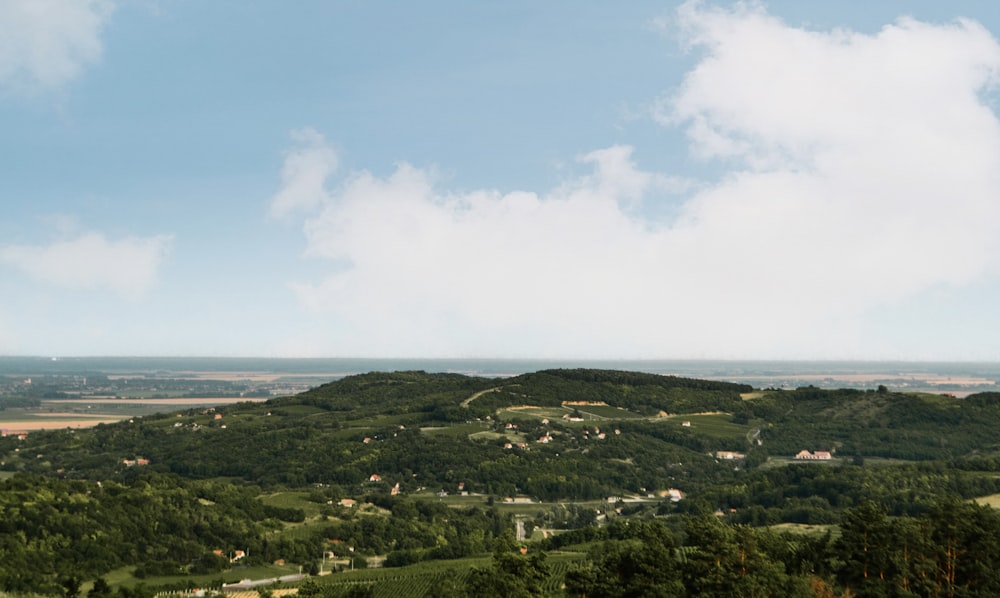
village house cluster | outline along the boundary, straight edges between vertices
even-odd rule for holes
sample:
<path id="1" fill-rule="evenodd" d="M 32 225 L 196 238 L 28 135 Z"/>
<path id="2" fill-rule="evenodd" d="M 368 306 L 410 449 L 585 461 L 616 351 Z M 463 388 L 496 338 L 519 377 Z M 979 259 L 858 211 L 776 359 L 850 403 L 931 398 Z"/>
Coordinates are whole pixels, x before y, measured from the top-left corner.
<path id="1" fill-rule="evenodd" d="M 828 451 L 819 451 L 811 452 L 808 450 L 803 450 L 796 454 L 794 458 L 797 460 L 832 460 L 832 454 Z"/>

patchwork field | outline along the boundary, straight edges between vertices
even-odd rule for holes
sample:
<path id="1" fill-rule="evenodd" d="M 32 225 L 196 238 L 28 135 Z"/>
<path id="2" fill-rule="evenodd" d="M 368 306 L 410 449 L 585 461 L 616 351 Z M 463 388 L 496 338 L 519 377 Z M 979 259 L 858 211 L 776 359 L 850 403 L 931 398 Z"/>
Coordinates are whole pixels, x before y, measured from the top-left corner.
<path id="1" fill-rule="evenodd" d="M 44 408 L 55 406 L 62 406 L 81 407 L 94 404 L 105 405 L 133 405 L 182 406 L 186 407 L 227 405 L 248 402 L 264 402 L 268 398 L 255 398 L 203 397 L 179 397 L 175 398 L 89 398 L 85 399 L 45 400 L 41 402 Z"/>
<path id="2" fill-rule="evenodd" d="M 50 429 L 84 428 L 168 411 L 172 408 L 181 408 L 208 407 L 249 402 L 260 402 L 266 400 L 262 398 L 213 398 L 209 397 L 195 398 L 181 398 L 135 399 L 77 399 L 43 400 L 41 408 L 10 408 L 0 411 L 0 429 L 10 434 Z"/>

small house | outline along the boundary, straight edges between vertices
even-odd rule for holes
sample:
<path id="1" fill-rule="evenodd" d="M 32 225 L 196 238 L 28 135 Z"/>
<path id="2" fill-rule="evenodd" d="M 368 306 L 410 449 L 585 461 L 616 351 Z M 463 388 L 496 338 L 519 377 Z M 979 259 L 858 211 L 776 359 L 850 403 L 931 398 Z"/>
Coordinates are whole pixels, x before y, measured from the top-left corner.
<path id="1" fill-rule="evenodd" d="M 743 453 L 731 451 L 717 451 L 715 454 L 715 458 L 723 460 L 739 460 L 745 458 L 745 454 Z"/>

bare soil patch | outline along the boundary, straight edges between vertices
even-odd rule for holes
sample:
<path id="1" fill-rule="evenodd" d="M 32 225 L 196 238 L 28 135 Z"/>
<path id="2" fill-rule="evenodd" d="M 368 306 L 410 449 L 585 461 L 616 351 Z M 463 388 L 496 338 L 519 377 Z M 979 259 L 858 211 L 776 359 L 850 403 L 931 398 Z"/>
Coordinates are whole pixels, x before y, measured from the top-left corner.
<path id="1" fill-rule="evenodd" d="M 33 431 L 54 429 L 75 428 L 86 428 L 95 426 L 101 423 L 113 423 L 121 421 L 126 418 L 118 417 L 113 418 L 89 419 L 76 418 L 69 419 L 43 419 L 22 421 L 0 422 L 0 427 L 11 431 L 12 433 L 16 431 Z"/>
<path id="2" fill-rule="evenodd" d="M 991 507 L 995 509 L 1000 509 L 1000 494 L 995 494 L 982 497 L 975 498 L 974 500 L 977 504 L 984 505 Z"/>

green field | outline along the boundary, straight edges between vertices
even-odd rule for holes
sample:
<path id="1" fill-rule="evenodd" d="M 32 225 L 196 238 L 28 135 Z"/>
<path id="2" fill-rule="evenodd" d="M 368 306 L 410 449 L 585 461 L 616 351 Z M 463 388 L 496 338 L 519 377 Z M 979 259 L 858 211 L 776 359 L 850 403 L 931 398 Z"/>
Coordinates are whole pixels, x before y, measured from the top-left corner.
<path id="1" fill-rule="evenodd" d="M 733 423 L 731 414 L 719 413 L 717 414 L 687 414 L 675 415 L 668 418 L 659 418 L 653 421 L 661 422 L 665 425 L 683 427 L 684 422 L 690 422 L 689 429 L 694 433 L 719 438 L 745 437 L 750 430 L 752 426 Z"/>
<path id="2" fill-rule="evenodd" d="M 315 502 L 308 500 L 309 492 L 303 491 L 284 491 L 261 495 L 259 499 L 265 504 L 272 506 L 284 508 L 296 508 L 304 511 L 307 518 L 319 517 L 322 506 Z"/>
<path id="3" fill-rule="evenodd" d="M 574 408 L 586 419 L 607 420 L 617 420 L 642 418 L 642 415 L 628 411 L 624 409 L 605 405 L 581 405 Z"/>
<path id="4" fill-rule="evenodd" d="M 431 434 L 445 434 L 457 436 L 466 436 L 470 438 L 475 438 L 493 433 L 484 430 L 484 424 L 476 422 L 467 424 L 455 424 L 447 426 L 440 426 L 424 427 L 420 428 L 421 432 Z"/>
<path id="5" fill-rule="evenodd" d="M 554 407 L 521 406 L 512 408 L 500 409 L 497 413 L 497 418 L 502 421 L 521 418 L 552 419 L 558 419 L 568 412 L 566 409 Z"/>

